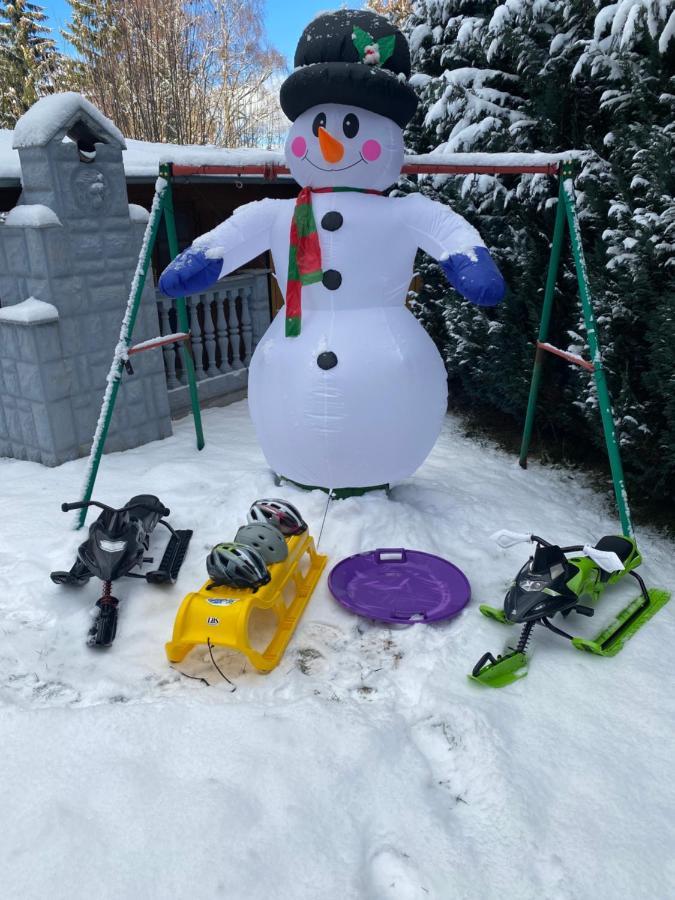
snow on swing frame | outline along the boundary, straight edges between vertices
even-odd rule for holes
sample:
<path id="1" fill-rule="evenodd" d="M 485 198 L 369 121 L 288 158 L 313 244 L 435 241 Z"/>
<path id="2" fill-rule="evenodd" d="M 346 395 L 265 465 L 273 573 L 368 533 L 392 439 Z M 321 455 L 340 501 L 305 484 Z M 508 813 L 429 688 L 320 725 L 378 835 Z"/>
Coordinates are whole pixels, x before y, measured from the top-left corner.
<path id="1" fill-rule="evenodd" d="M 402 175 L 541 174 L 559 178 L 560 191 L 543 307 L 520 456 L 520 465 L 526 467 L 540 378 L 543 352 L 548 352 L 594 373 L 599 396 L 601 416 L 618 509 L 624 534 L 631 535 L 633 531 L 619 450 L 597 337 L 597 330 L 589 289 L 574 196 L 573 179 L 575 162 L 589 155 L 582 150 L 555 154 L 488 153 L 426 154 L 405 157 Z M 185 298 L 176 299 L 180 333 L 162 336 L 131 346 L 133 330 L 161 220 L 165 219 L 171 259 L 179 254 L 174 214 L 172 184 L 175 179 L 188 181 L 201 178 L 234 181 L 253 176 L 268 182 L 291 177 L 282 155 L 266 152 L 261 161 L 251 161 L 251 153 L 241 160 L 233 159 L 232 151 L 190 148 L 172 159 L 160 162 L 153 203 L 129 296 L 118 343 L 115 349 L 87 467 L 83 502 L 91 499 L 123 372 L 132 372 L 128 356 L 171 343 L 180 344 L 189 384 L 198 451 L 205 447 L 194 366 L 188 345 L 190 337 Z M 565 222 L 569 228 L 575 265 L 592 358 L 591 362 L 548 344 L 547 337 Z M 75 528 L 83 527 L 87 512 L 82 509 Z"/>
<path id="2" fill-rule="evenodd" d="M 402 175 L 515 174 L 544 174 L 554 176 L 558 174 L 561 163 L 571 155 L 553 154 L 489 154 L 453 154 L 454 157 L 464 158 L 462 162 L 444 163 L 430 160 L 432 153 L 408 158 L 401 170 Z M 205 164 L 171 163 L 173 177 L 217 176 L 235 178 L 260 176 L 267 181 L 273 181 L 279 178 L 291 177 L 289 168 L 281 162 L 274 161 L 261 164 Z M 493 155 L 494 161 L 488 160 Z"/>

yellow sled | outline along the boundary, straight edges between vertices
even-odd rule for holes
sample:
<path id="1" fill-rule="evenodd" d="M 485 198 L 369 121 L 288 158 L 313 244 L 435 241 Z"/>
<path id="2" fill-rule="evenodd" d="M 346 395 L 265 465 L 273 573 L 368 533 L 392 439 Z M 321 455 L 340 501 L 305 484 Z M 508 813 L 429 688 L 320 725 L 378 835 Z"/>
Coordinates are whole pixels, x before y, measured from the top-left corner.
<path id="1" fill-rule="evenodd" d="M 208 580 L 200 590 L 186 595 L 178 611 L 174 625 L 172 640 L 166 644 L 167 657 L 171 663 L 179 663 L 194 646 L 209 643 L 213 646 L 225 646 L 243 653 L 258 671 L 269 672 L 278 665 L 326 564 L 328 558 L 317 553 L 312 538 L 306 530 L 303 534 L 287 537 L 288 555 L 286 560 L 269 566 L 271 581 L 255 591 L 213 585 Z M 263 638 L 265 645 L 257 650 L 255 644 L 261 642 L 258 633 L 260 623 L 268 625 L 272 622 L 274 629 L 271 639 Z"/>

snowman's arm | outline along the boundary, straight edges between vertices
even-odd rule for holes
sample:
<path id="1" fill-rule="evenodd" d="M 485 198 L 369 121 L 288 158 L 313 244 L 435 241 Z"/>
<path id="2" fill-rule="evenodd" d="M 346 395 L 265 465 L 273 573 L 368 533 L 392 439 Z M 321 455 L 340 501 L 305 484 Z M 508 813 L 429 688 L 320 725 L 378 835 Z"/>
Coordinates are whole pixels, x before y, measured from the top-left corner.
<path id="1" fill-rule="evenodd" d="M 199 237 L 165 269 L 159 281 L 159 289 L 168 296 L 182 296 L 204 290 L 232 271 L 270 248 L 271 230 L 283 200 L 265 199 L 238 207 L 230 217 L 211 231 Z"/>
<path id="2" fill-rule="evenodd" d="M 503 298 L 506 287 L 503 279 L 478 232 L 462 217 L 443 204 L 432 200 L 420 194 L 411 194 L 404 198 L 405 225 L 412 233 L 419 247 L 439 262 L 449 283 L 467 299 L 479 305 L 489 306 L 497 304 Z"/>

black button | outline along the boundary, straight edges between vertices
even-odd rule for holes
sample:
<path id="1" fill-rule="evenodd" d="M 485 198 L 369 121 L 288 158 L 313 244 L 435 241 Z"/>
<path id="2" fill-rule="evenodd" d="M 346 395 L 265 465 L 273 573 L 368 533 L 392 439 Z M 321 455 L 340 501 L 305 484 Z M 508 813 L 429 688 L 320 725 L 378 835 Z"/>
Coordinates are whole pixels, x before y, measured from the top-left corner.
<path id="1" fill-rule="evenodd" d="M 325 214 L 321 220 L 321 224 L 324 229 L 328 231 L 337 231 L 343 224 L 343 216 L 338 211 L 332 211 Z"/>
<path id="2" fill-rule="evenodd" d="M 340 287 L 342 280 L 341 274 L 337 270 L 329 269 L 324 272 L 322 279 L 323 285 L 329 290 L 335 290 Z"/>
<path id="3" fill-rule="evenodd" d="M 317 358 L 317 365 L 323 370 L 328 370 L 333 368 L 338 364 L 338 359 L 335 353 L 331 351 L 321 352 Z"/>

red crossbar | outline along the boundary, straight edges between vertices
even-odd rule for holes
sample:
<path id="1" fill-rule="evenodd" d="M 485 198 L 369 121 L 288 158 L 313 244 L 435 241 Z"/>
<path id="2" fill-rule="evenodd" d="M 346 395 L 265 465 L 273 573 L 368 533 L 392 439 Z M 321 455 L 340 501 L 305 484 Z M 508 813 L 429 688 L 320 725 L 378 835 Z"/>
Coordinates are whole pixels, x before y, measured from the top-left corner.
<path id="1" fill-rule="evenodd" d="M 560 349 L 548 343 L 537 341 L 536 345 L 538 350 L 543 350 L 564 359 L 572 364 L 579 366 L 589 371 L 593 372 L 594 368 L 592 363 L 576 355 Z"/>
<path id="2" fill-rule="evenodd" d="M 191 165 L 173 164 L 172 172 L 175 177 L 184 176 L 202 176 L 223 175 L 233 177 L 252 175 L 259 175 L 268 180 L 275 180 L 278 176 L 291 175 L 287 167 L 274 163 L 264 165 L 259 164 L 242 166 L 228 165 Z"/>
<path id="3" fill-rule="evenodd" d="M 433 163 L 411 163 L 403 166 L 402 174 L 543 174 L 554 175 L 558 173 L 560 163 L 553 163 L 522 165 L 464 165 Z M 173 164 L 172 170 L 174 177 L 197 176 L 215 176 L 219 175 L 237 177 L 254 175 L 261 176 L 270 182 L 281 176 L 290 176 L 288 167 L 275 163 L 263 164 L 238 166 L 234 165 L 195 165 Z"/>
<path id="4" fill-rule="evenodd" d="M 127 356 L 153 349 L 168 344 L 176 343 L 188 340 L 190 337 L 190 333 L 177 333 L 166 337 L 161 337 L 130 347 L 127 352 Z"/>
<path id="5" fill-rule="evenodd" d="M 540 174 L 557 175 L 559 168 L 559 163 L 554 163 L 523 165 L 467 165 L 433 163 L 413 163 L 404 165 L 402 170 L 403 174 Z"/>

